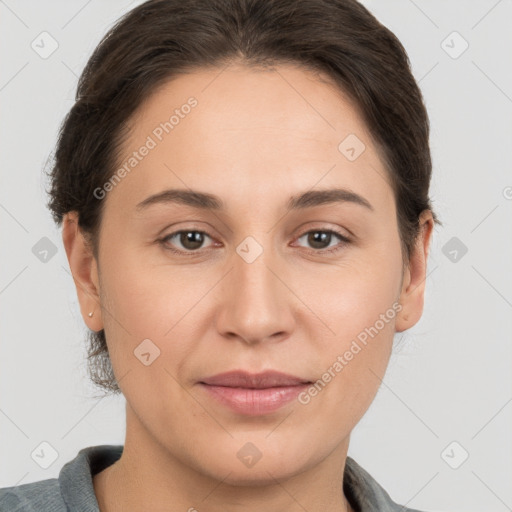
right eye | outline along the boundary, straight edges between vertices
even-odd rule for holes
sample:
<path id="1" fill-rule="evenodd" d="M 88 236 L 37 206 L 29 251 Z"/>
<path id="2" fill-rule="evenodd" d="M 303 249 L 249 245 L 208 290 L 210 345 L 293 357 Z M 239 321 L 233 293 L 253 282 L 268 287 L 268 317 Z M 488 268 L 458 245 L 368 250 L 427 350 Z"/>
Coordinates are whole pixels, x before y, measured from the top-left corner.
<path id="1" fill-rule="evenodd" d="M 158 241 L 163 245 L 165 249 L 178 254 L 183 254 L 197 252 L 203 244 L 206 238 L 212 238 L 207 232 L 189 229 L 187 230 L 180 230 L 167 235 Z M 169 246 L 169 243 L 180 243 L 182 248 L 176 249 Z"/>

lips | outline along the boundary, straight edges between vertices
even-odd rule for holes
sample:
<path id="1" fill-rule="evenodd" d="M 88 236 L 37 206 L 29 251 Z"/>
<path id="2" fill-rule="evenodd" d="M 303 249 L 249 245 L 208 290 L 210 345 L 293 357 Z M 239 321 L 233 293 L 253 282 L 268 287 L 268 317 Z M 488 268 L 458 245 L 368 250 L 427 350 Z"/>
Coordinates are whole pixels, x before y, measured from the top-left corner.
<path id="1" fill-rule="evenodd" d="M 256 374 L 252 374 L 244 371 L 237 370 L 224 373 L 203 379 L 201 383 L 213 386 L 220 386 L 237 388 L 262 389 L 280 387 L 298 386 L 311 383 L 310 381 L 291 375 L 271 370 Z"/>
<path id="2" fill-rule="evenodd" d="M 251 416 L 259 416 L 276 412 L 285 406 L 291 404 L 297 397 L 302 392 L 310 385 L 311 381 L 287 374 L 271 370 L 256 374 L 236 370 L 220 374 L 201 380 L 198 384 L 208 398 L 216 404 L 240 415 Z"/>

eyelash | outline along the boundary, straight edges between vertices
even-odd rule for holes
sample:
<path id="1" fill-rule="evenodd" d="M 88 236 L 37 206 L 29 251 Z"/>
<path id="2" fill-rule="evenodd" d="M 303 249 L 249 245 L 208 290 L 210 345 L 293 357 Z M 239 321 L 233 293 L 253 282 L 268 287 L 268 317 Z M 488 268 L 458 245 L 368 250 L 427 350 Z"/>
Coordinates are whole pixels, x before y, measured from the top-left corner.
<path id="1" fill-rule="evenodd" d="M 299 239 L 310 233 L 326 233 L 334 235 L 341 240 L 340 245 L 330 249 L 311 249 L 307 252 L 310 254 L 324 254 L 328 253 L 330 254 L 335 253 L 344 248 L 343 247 L 352 242 L 349 238 L 335 230 L 329 229 L 322 230 L 322 229 L 307 230 L 296 238 Z M 175 249 L 169 246 L 167 240 L 172 238 L 182 233 L 200 233 L 207 236 L 213 240 L 213 237 L 207 232 L 200 230 L 186 229 L 173 232 L 158 240 L 158 242 L 162 245 L 164 249 L 178 255 L 192 257 L 198 254 L 202 249 L 184 251 Z"/>

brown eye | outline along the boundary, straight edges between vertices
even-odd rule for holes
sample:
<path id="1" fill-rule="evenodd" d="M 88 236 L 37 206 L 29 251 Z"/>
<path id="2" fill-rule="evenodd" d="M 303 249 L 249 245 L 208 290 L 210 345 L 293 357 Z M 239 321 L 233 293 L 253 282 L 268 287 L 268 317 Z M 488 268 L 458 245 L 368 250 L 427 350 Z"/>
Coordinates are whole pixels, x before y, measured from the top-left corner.
<path id="1" fill-rule="evenodd" d="M 333 230 L 312 230 L 305 233 L 298 238 L 298 240 L 305 238 L 309 248 L 316 250 L 318 252 L 333 252 L 340 249 L 344 244 L 351 242 L 347 237 Z M 337 238 L 339 243 L 335 243 L 333 247 L 331 243 L 336 241 Z"/>
<path id="2" fill-rule="evenodd" d="M 328 247 L 331 241 L 332 235 L 333 234 L 329 232 L 314 231 L 307 233 L 307 240 L 309 244 L 311 244 L 312 248 L 321 249 Z"/>
<path id="3" fill-rule="evenodd" d="M 170 249 L 179 252 L 194 251 L 201 248 L 206 238 L 210 238 L 208 234 L 202 231 L 190 230 L 182 230 L 168 235 L 161 240 L 163 244 L 180 244 L 177 249 Z"/>

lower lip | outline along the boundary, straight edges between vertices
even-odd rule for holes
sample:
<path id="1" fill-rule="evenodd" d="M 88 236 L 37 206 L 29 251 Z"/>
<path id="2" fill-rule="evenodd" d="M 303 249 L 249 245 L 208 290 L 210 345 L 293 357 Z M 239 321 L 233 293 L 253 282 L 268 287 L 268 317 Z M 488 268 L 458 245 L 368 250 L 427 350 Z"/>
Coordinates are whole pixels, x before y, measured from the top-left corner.
<path id="1" fill-rule="evenodd" d="M 294 400 L 303 391 L 310 385 L 308 384 L 268 388 L 264 389 L 235 388 L 231 387 L 208 385 L 200 382 L 200 386 L 211 396 L 219 402 L 237 413 L 254 416 L 267 414 L 275 411 Z"/>

